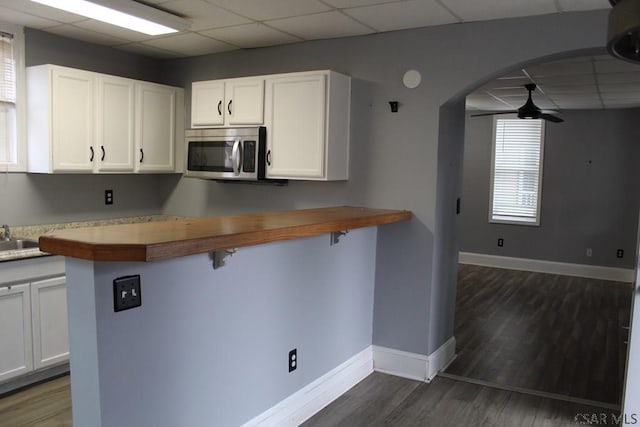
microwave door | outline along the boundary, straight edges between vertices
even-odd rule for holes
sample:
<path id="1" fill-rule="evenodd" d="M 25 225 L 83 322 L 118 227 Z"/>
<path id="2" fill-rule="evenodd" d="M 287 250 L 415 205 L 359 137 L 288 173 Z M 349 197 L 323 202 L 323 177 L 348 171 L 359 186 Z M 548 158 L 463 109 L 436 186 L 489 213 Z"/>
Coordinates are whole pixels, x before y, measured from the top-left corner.
<path id="1" fill-rule="evenodd" d="M 238 141 L 234 140 L 228 140 L 218 141 L 209 140 L 205 141 L 189 141 L 188 158 L 188 171 L 210 172 L 220 174 L 221 177 L 234 174 L 234 147 Z"/>

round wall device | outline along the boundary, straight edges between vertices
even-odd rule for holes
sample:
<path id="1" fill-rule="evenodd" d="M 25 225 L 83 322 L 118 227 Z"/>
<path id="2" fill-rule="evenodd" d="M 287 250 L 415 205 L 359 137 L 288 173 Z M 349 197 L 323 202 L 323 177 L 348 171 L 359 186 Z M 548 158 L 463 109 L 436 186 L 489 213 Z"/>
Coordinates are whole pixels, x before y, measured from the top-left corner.
<path id="1" fill-rule="evenodd" d="M 404 74 L 403 78 L 403 82 L 404 86 L 411 89 L 415 88 L 420 85 L 421 81 L 421 75 L 419 71 L 415 70 L 411 69 L 413 70 L 409 70 Z"/>

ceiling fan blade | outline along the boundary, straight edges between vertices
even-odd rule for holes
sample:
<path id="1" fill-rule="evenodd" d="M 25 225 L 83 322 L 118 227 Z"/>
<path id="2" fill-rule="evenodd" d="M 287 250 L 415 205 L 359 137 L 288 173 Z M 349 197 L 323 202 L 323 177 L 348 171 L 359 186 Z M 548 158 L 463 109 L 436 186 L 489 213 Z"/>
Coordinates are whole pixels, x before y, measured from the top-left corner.
<path id="1" fill-rule="evenodd" d="M 471 117 L 491 116 L 494 115 L 513 114 L 517 113 L 517 111 L 502 111 L 498 112 L 486 113 L 476 114 L 472 114 Z"/>
<path id="2" fill-rule="evenodd" d="M 543 114 L 539 117 L 542 119 L 550 121 L 556 123 L 561 123 L 565 121 L 563 119 L 553 115 L 549 114 Z"/>

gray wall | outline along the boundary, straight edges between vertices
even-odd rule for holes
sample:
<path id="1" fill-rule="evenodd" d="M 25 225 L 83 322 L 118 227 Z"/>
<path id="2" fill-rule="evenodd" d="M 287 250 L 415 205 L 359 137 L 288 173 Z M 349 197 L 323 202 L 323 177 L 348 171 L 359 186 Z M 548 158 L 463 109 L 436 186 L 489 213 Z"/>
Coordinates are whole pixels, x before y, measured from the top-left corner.
<path id="1" fill-rule="evenodd" d="M 19 173 L 0 174 L 0 222 L 12 225 L 26 225 L 99 219 L 162 213 L 164 201 L 179 179 L 178 175 L 44 175 Z M 161 61 L 105 47 L 61 37 L 31 29 L 25 29 L 26 66 L 50 63 L 133 78 L 161 82 Z M 106 189 L 114 189 L 114 205 L 104 206 L 104 193 Z"/>
<path id="2" fill-rule="evenodd" d="M 457 220 L 453 218 L 456 198 L 460 195 L 463 112 L 458 104 L 469 91 L 486 81 L 527 63 L 562 56 L 567 52 L 578 53 L 600 52 L 606 37 L 606 10 L 435 27 L 365 36 L 303 43 L 167 61 L 166 76 L 169 82 L 187 88 L 187 104 L 190 97 L 189 86 L 192 81 L 220 78 L 317 69 L 331 69 L 353 76 L 350 178 L 348 182 L 328 183 L 293 183 L 288 187 L 233 186 L 183 178 L 166 202 L 165 213 L 188 215 L 207 215 L 231 212 L 344 204 L 412 210 L 415 216 L 410 222 L 379 230 L 374 325 L 374 344 L 422 354 L 431 354 L 453 334 Z M 413 67 L 423 74 L 423 83 L 413 91 L 406 88 L 401 83 L 403 73 Z M 390 113 L 388 103 L 392 99 L 400 102 L 399 113 Z"/>
<path id="3" fill-rule="evenodd" d="M 635 185 L 640 179 L 640 169 L 637 162 L 640 157 L 640 127 L 640 109 L 596 111 L 566 111 L 563 115 L 565 122 L 561 124 L 548 123 L 545 128 L 545 151 L 542 189 L 541 222 L 539 227 L 488 223 L 493 117 L 475 117 L 467 120 L 465 141 L 463 207 L 460 224 L 460 251 L 554 261 L 615 267 L 633 268 L 640 196 Z M 616 257 L 616 249 L 623 249 L 625 256 L 621 259 Z M 497 238 L 504 238 L 504 247 L 497 247 Z M 586 257 L 586 248 L 592 248 L 593 257 Z"/>
<path id="4" fill-rule="evenodd" d="M 375 262 L 376 229 L 368 228 L 353 231 L 332 246 L 328 235 L 240 248 L 221 269 L 213 270 L 208 253 L 149 263 L 95 263 L 73 259 L 67 263 L 70 309 L 72 372 L 84 372 L 78 381 L 72 380 L 74 426 L 95 426 L 101 412 L 103 427 L 240 426 L 371 345 Z M 114 314 L 112 284 L 114 277 L 141 274 L 142 307 Z M 298 368 L 290 374 L 287 368 L 288 351 L 297 347 Z"/>

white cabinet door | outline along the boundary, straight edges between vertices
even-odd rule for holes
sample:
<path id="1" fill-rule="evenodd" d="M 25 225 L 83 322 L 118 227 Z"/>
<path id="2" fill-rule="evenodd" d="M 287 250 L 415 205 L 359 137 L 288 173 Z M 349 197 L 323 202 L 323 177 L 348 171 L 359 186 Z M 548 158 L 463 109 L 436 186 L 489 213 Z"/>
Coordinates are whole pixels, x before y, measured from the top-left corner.
<path id="1" fill-rule="evenodd" d="M 29 284 L 21 284 L 10 287 L 0 287 L 0 381 L 5 380 L 29 372 L 33 367 L 32 357 L 31 318 Z"/>
<path id="2" fill-rule="evenodd" d="M 66 287 L 65 276 L 31 283 L 31 308 L 32 312 L 34 369 L 37 369 L 68 360 L 69 356 Z"/>
<path id="3" fill-rule="evenodd" d="M 267 168 L 266 173 L 269 178 L 315 178 L 320 179 L 324 177 L 325 146 L 326 76 L 322 74 L 306 74 L 293 77 L 287 76 L 267 80 L 266 88 L 267 134 Z"/>
<path id="4" fill-rule="evenodd" d="M 95 117 L 94 112 L 94 78 L 92 73 L 79 70 L 55 67 L 51 71 L 52 86 L 51 101 L 51 108 L 53 159 L 53 172 L 63 171 L 91 171 L 93 167 L 93 161 L 96 155 L 94 151 L 93 142 L 94 133 L 93 129 Z"/>
<path id="5" fill-rule="evenodd" d="M 146 172 L 170 172 L 174 170 L 175 131 L 176 89 L 166 86 L 149 83 L 136 83 L 136 115 L 137 119 L 136 138 L 136 170 Z"/>
<path id="6" fill-rule="evenodd" d="M 253 78 L 234 79 L 227 82 L 225 89 L 226 100 L 225 113 L 227 116 L 226 124 L 230 125 L 258 125 L 263 123 L 264 119 L 264 80 Z"/>
<path id="7" fill-rule="evenodd" d="M 96 136 L 94 148 L 95 154 L 94 162 L 96 171 L 103 172 L 133 172 L 134 165 L 134 81 L 127 79 L 102 75 L 96 79 L 97 90 L 96 123 Z"/>
<path id="8" fill-rule="evenodd" d="M 225 86 L 223 81 L 215 80 L 217 81 L 205 81 L 192 83 L 191 102 L 191 126 L 194 128 L 202 127 L 219 126 L 224 124 L 224 115 L 225 107 L 224 92 Z"/>

